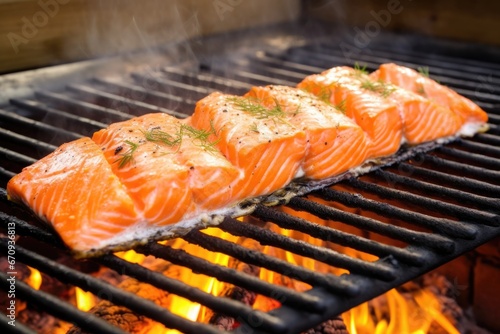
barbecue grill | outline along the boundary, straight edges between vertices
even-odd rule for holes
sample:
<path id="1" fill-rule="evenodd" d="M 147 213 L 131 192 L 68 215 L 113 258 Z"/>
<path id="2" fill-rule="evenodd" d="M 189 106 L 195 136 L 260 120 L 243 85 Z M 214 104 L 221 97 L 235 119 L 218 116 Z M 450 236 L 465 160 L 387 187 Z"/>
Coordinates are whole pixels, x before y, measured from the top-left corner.
<path id="1" fill-rule="evenodd" d="M 235 318 L 241 324 L 233 333 L 299 333 L 427 272 L 500 235 L 499 199 L 500 195 L 500 123 L 499 98 L 500 66 L 492 61 L 499 50 L 491 48 L 477 49 L 474 57 L 465 50 L 463 44 L 429 38 L 423 46 L 421 39 L 408 35 L 403 36 L 407 49 L 392 41 L 403 37 L 385 32 L 367 49 L 348 59 L 339 47 L 340 39 L 332 38 L 331 27 L 317 24 L 322 32 L 295 24 L 285 24 L 228 35 L 208 37 L 193 46 L 197 58 L 174 63 L 168 58 L 169 48 L 161 49 L 153 56 L 139 53 L 129 57 L 90 61 L 40 70 L 40 73 L 17 73 L 0 79 L 3 89 L 0 104 L 1 167 L 0 173 L 2 185 L 23 167 L 49 153 L 64 142 L 91 134 L 110 123 L 151 112 L 164 112 L 183 118 L 193 110 L 195 102 L 214 90 L 237 94 L 245 93 L 252 85 L 280 84 L 293 86 L 305 76 L 335 66 L 360 63 L 372 72 L 380 63 L 395 62 L 410 67 L 428 66 L 432 77 L 476 102 L 489 113 L 490 131 L 471 138 L 461 139 L 427 152 L 417 152 L 409 159 L 399 161 L 359 178 L 349 178 L 335 185 L 324 187 L 310 194 L 290 199 L 286 206 L 382 236 L 387 240 L 403 243 L 403 247 L 319 225 L 286 213 L 277 206 L 257 205 L 250 217 L 254 224 L 226 217 L 219 227 L 232 235 L 242 236 L 347 270 L 351 273 L 339 276 L 319 273 L 232 242 L 208 235 L 202 230 L 193 230 L 181 238 L 208 250 L 223 253 L 246 263 L 269 270 L 311 285 L 311 289 L 303 293 L 266 282 L 246 273 L 215 264 L 181 250 L 157 243 L 137 247 L 137 252 L 154 256 L 253 292 L 279 300 L 282 306 L 266 314 L 239 301 L 213 296 L 181 282 L 109 254 L 88 261 L 103 266 L 201 304 L 218 313 Z M 55 260 L 38 249 L 42 244 L 54 254 L 67 253 L 58 237 L 49 229 L 35 221 L 22 209 L 8 202 L 3 188 L 0 192 L 0 217 L 4 230 L 12 222 L 19 238 L 15 253 L 16 261 L 31 266 L 65 283 L 76 286 L 172 328 L 188 333 L 222 333 L 211 325 L 188 321 L 151 302 Z M 86 331 L 98 333 L 122 333 L 116 327 L 45 292 L 36 290 L 17 280 L 15 296 L 58 318 L 75 324 Z M 371 263 L 284 236 L 265 228 L 261 222 L 269 222 L 281 227 L 377 256 L 379 260 Z M 313 200 L 310 196 L 371 212 L 378 218 L 342 210 Z M 16 327 L 6 327 L 8 319 L 2 315 L 2 327 L 18 333 L 32 333 L 30 329 L 17 322 Z M 216 53 L 218 43 L 227 44 L 228 37 L 233 42 L 231 51 Z M 0 279 L 1 288 L 8 290 L 9 272 L 1 272 Z M 7 240 L 4 236 L 0 241 L 2 256 L 7 254 Z"/>

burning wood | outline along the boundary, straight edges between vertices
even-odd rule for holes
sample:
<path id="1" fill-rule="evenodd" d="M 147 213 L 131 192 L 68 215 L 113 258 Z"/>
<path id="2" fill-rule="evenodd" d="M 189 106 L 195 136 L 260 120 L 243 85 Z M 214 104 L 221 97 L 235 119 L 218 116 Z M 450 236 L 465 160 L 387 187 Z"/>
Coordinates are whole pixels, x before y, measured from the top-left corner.
<path id="1" fill-rule="evenodd" d="M 129 333 L 146 333 L 157 326 L 163 326 L 144 316 L 139 315 L 123 306 L 116 305 L 106 300 L 102 300 L 89 310 L 89 312 L 105 320 Z M 140 282 L 133 278 L 127 278 L 117 285 L 124 291 L 127 291 L 141 297 L 152 301 L 159 305 L 167 305 L 168 292 L 164 291 L 146 283 Z M 156 259 L 149 261 L 148 267 L 158 272 L 162 272 L 166 275 L 173 278 L 179 278 L 179 268 L 165 261 Z M 75 334 L 86 333 L 78 327 L 74 326 L 68 332 L 68 334 Z M 109 274 L 112 278 L 113 280 L 115 275 Z"/>
<path id="2" fill-rule="evenodd" d="M 349 334 L 342 318 L 343 317 L 339 317 L 326 321 L 319 325 L 307 331 L 302 333 L 303 334 Z"/>
<path id="3" fill-rule="evenodd" d="M 224 289 L 221 295 L 228 298 L 239 301 L 247 305 L 251 306 L 254 304 L 256 297 L 255 293 L 237 286 L 227 284 Z M 210 324 L 214 325 L 220 329 L 227 330 L 233 329 L 238 325 L 235 318 L 222 314 L 210 312 L 208 317 Z M 236 259 L 231 259 L 228 264 L 229 267 L 253 276 L 257 277 L 260 271 L 259 267 L 242 262 Z M 262 249 L 262 246 L 255 240 L 247 238 L 243 240 L 242 245 L 250 249 L 255 250 Z"/>

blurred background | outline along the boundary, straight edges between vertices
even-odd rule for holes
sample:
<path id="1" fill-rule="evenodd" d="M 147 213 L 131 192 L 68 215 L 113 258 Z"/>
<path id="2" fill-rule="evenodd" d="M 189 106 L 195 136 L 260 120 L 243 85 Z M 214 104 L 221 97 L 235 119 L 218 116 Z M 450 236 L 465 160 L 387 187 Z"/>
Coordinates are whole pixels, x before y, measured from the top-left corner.
<path id="1" fill-rule="evenodd" d="M 458 40 L 475 43 L 500 46 L 500 1 L 477 1 L 455 0 L 448 1 L 414 0 L 375 0 L 361 1 L 335 0 L 291 1 L 239 0 L 163 1 L 158 0 L 0 0 L 0 73 L 6 73 L 147 49 L 202 36 L 292 21 L 301 21 L 305 25 L 322 20 L 337 26 L 339 32 L 362 40 L 362 33 L 376 32 L 377 26 L 382 29 Z"/>

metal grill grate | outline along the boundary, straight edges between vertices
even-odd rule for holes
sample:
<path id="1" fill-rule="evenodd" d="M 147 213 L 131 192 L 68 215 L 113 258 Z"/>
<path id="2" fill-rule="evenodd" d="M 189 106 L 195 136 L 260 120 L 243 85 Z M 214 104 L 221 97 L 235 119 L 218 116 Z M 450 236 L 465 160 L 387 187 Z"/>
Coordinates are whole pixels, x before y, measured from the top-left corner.
<path id="1" fill-rule="evenodd" d="M 397 62 L 410 67 L 429 66 L 433 77 L 479 103 L 490 115 L 491 131 L 469 139 L 462 139 L 429 153 L 423 153 L 405 162 L 316 191 L 311 195 L 324 201 L 362 210 L 361 214 L 302 197 L 293 198 L 287 206 L 295 210 L 307 212 L 319 218 L 362 229 L 366 234 L 360 236 L 311 222 L 274 208 L 258 206 L 252 215 L 255 225 L 228 218 L 218 227 L 232 235 L 241 236 L 337 267 L 349 270 L 350 274 L 339 276 L 319 273 L 249 248 L 197 231 L 192 231 L 183 237 L 186 241 L 311 285 L 312 289 L 304 293 L 268 283 L 249 274 L 215 264 L 182 250 L 155 243 L 140 247 L 135 251 L 159 258 L 280 301 L 283 306 L 268 313 L 257 311 L 241 302 L 213 296 L 184 283 L 109 254 L 91 261 L 206 306 L 214 311 L 236 318 L 241 324 L 235 333 L 296 333 L 311 327 L 426 272 L 499 235 L 500 159 L 499 100 L 500 66 L 486 61 L 420 52 L 412 49 L 400 50 L 383 41 L 356 55 L 356 60 L 373 70 L 382 62 Z M 50 152 L 64 142 L 89 135 L 108 124 L 149 112 L 165 112 L 183 118 L 193 110 L 195 102 L 214 90 L 242 95 L 253 85 L 276 84 L 294 85 L 305 76 L 338 65 L 351 65 L 334 42 L 320 36 L 312 38 L 305 33 L 294 37 L 303 45 L 290 45 L 277 49 L 264 43 L 259 50 L 246 48 L 173 66 L 169 63 L 131 72 L 97 76 L 88 80 L 67 82 L 63 88 L 47 90 L 41 88 L 32 95 L 12 98 L 9 103 L 0 107 L 0 174 L 3 184 L 23 167 Z M 187 333 L 221 333 L 215 327 L 186 320 L 154 304 L 92 276 L 59 263 L 29 248 L 29 240 L 35 239 L 58 253 L 65 253 L 61 242 L 52 232 L 35 223 L 21 210 L 10 204 L 3 189 L 0 194 L 0 219 L 4 228 L 10 222 L 15 223 L 17 235 L 28 241 L 16 247 L 16 259 L 61 281 L 84 289 L 154 320 Z M 59 318 L 91 332 L 121 333 L 117 328 L 54 297 L 18 281 L 17 296 Z M 377 262 L 364 261 L 279 234 L 262 226 L 263 221 L 316 238 L 377 256 Z M 373 235 L 382 236 L 405 245 L 400 248 L 378 240 Z M 0 241 L 1 255 L 6 254 L 7 241 L 4 237 Z M 5 290 L 7 273 L 0 273 L 0 283 Z M 29 333 L 29 328 L 20 326 L 13 328 L 20 333 Z"/>

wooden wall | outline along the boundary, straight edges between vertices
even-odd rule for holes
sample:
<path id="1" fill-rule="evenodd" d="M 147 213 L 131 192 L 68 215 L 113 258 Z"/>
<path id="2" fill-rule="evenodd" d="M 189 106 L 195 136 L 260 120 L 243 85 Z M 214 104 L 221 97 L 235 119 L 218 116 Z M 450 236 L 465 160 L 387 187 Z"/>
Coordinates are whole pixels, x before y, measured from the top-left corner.
<path id="1" fill-rule="evenodd" d="M 500 46 L 500 1 L 480 0 L 476 1 L 464 0 L 435 1 L 429 0 L 278 0 L 65 0 L 0 0 L 0 73 L 9 72 L 97 57 L 151 47 L 199 35 L 205 35 L 240 28 L 257 26 L 275 22 L 295 20 L 300 16 L 303 3 L 306 16 L 346 25 L 351 31 L 355 26 L 363 31 L 368 23 L 378 22 L 373 13 L 390 12 L 390 18 L 379 17 L 385 29 L 417 32 L 422 34 Z"/>
<path id="2" fill-rule="evenodd" d="M 419 33 L 424 35 L 441 37 L 470 42 L 500 46 L 500 1 L 488 0 L 448 0 L 444 1 L 426 0 L 311 0 L 306 2 L 307 14 L 311 17 L 332 22 L 343 24 L 351 28 L 356 27 L 364 31 L 367 25 L 373 25 L 372 29 L 376 29 L 372 23 L 377 22 L 385 29 L 400 31 L 407 31 Z M 391 15 L 380 15 L 381 11 Z"/>
<path id="3" fill-rule="evenodd" d="M 300 12 L 300 1 L 230 0 L 75 0 L 0 0 L 0 73 L 74 61 L 151 47 L 195 36 L 215 33 L 235 29 L 262 25 L 272 22 L 295 20 Z"/>

